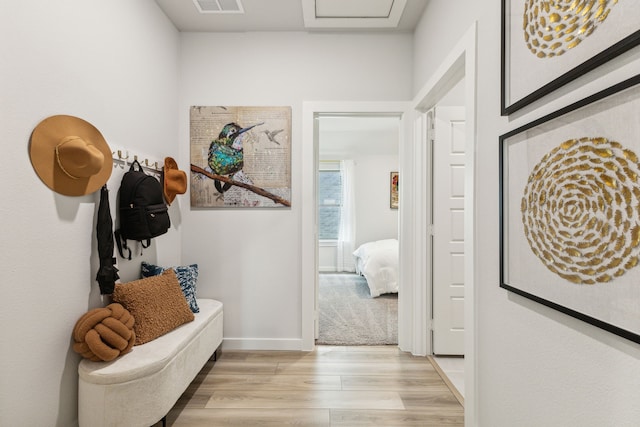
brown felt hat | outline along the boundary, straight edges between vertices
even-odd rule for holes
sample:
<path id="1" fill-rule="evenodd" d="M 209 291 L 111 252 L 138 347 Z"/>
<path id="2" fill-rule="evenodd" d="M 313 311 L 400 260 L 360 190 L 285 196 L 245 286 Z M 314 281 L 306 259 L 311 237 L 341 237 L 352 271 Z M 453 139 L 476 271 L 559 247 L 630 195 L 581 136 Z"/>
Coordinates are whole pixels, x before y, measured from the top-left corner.
<path id="1" fill-rule="evenodd" d="M 112 171 L 111 150 L 101 133 L 92 125 L 84 120 L 77 117 L 65 115 L 57 115 L 46 118 L 37 125 L 31 136 L 29 151 L 31 162 L 37 174 L 44 183 L 55 192 L 69 196 L 80 196 L 92 193 L 101 188 L 108 180 Z"/>
<path id="2" fill-rule="evenodd" d="M 164 195 L 166 202 L 170 205 L 178 194 L 185 194 L 187 187 L 187 177 L 185 172 L 180 170 L 175 160 L 170 157 L 166 157 L 164 161 L 163 178 L 163 183 Z"/>

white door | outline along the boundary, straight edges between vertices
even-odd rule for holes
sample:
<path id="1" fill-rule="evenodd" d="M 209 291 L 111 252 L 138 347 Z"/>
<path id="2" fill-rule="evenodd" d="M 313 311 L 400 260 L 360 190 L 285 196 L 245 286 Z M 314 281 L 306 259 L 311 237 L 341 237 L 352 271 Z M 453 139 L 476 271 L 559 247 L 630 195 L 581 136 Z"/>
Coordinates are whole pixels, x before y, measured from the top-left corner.
<path id="1" fill-rule="evenodd" d="M 463 107 L 436 107 L 434 125 L 433 166 L 433 265 L 433 353 L 440 355 L 464 355 L 464 188 L 465 166 L 465 112 Z"/>

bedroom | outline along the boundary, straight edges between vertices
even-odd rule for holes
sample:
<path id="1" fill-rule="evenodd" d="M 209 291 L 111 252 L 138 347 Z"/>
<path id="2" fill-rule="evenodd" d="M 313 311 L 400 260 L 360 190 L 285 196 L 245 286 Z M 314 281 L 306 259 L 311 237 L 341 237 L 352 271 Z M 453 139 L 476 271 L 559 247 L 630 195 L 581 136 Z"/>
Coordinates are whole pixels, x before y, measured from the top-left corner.
<path id="1" fill-rule="evenodd" d="M 398 209 L 391 202 L 392 173 L 398 172 L 398 146 L 399 118 L 391 116 L 328 115 L 319 117 L 319 139 L 318 186 L 319 190 L 318 259 L 320 317 L 319 342 L 334 344 L 397 343 L 397 263 Z M 334 319 L 342 318 L 338 306 L 348 304 L 348 312 L 369 316 L 361 330 Z M 371 254 L 373 248 L 383 248 L 384 258 L 372 258 L 365 268 L 363 260 Z M 380 322 L 380 327 L 370 328 L 369 321 Z M 382 320 L 380 315 L 371 315 L 378 311 L 392 320 Z M 353 298 L 353 304 L 345 302 L 345 298 Z"/>

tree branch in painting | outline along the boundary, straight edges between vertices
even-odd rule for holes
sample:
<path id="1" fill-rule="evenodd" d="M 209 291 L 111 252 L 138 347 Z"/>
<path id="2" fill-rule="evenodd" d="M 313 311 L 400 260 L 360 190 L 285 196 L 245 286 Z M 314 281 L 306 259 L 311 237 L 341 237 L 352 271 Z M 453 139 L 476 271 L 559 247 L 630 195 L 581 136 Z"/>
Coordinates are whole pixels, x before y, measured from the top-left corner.
<path id="1" fill-rule="evenodd" d="M 213 180 L 217 180 L 223 182 L 236 186 L 241 187 L 261 196 L 268 198 L 277 203 L 281 204 L 285 206 L 290 207 L 290 202 L 263 189 L 247 183 L 236 181 L 224 176 L 213 174 L 198 166 L 191 164 L 191 171 L 201 174 Z"/>

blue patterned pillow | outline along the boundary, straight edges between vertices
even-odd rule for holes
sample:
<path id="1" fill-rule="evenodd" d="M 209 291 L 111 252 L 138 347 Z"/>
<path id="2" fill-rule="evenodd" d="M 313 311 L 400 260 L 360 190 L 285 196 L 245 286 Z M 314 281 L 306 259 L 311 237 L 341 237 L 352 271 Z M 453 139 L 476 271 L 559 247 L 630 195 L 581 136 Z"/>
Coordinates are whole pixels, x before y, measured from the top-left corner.
<path id="1" fill-rule="evenodd" d="M 142 260 L 141 267 L 141 274 L 143 278 L 153 276 L 159 275 L 169 268 L 174 270 L 180 284 L 181 289 L 190 308 L 193 313 L 198 313 L 199 309 L 196 298 L 196 286 L 198 275 L 198 265 L 194 264 L 186 266 L 178 266 L 166 268 L 147 263 Z"/>

